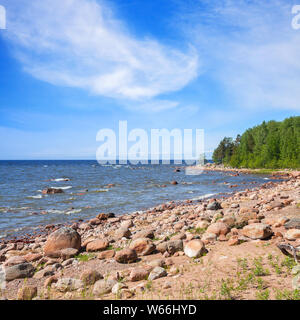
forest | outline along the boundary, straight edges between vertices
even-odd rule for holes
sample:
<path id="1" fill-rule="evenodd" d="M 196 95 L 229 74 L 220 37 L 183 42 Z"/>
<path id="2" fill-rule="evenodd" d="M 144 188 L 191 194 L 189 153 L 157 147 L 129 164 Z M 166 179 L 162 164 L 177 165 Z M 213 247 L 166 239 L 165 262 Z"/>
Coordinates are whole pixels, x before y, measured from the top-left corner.
<path id="1" fill-rule="evenodd" d="M 218 147 L 214 150 L 212 159 L 215 163 L 238 168 L 266 168 L 270 169 L 291 168 L 296 169 L 300 168 L 300 116 L 295 116 L 286 119 L 280 122 L 276 121 L 263 122 L 263 123 L 247 130 L 241 135 L 239 135 L 234 139 L 230 137 L 226 137 L 219 143 Z"/>

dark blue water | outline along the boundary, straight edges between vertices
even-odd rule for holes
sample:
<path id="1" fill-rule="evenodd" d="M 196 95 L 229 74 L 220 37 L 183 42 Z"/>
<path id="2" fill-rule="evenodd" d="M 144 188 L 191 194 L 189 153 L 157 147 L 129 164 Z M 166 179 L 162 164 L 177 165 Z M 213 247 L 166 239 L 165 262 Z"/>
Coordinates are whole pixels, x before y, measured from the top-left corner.
<path id="1" fill-rule="evenodd" d="M 95 161 L 0 161 L 0 239 L 7 236 L 29 232 L 42 225 L 57 223 L 64 223 L 72 220 L 94 218 L 99 212 L 112 212 L 118 215 L 146 209 L 171 200 L 196 199 L 252 187 L 266 182 L 266 176 L 248 175 L 242 175 L 233 178 L 229 173 L 208 172 L 198 175 L 186 175 L 183 166 L 181 172 L 174 172 L 175 165 L 111 165 L 101 166 Z M 64 188 L 64 194 L 44 195 L 40 191 L 49 187 Z M 68 177 L 71 181 L 49 181 L 53 179 L 59 179 Z M 229 184 L 239 184 L 238 188 L 231 189 Z M 171 180 L 176 180 L 179 185 L 170 185 Z M 104 188 L 108 184 L 115 184 L 114 188 Z M 160 187 L 165 184 L 165 188 Z"/>

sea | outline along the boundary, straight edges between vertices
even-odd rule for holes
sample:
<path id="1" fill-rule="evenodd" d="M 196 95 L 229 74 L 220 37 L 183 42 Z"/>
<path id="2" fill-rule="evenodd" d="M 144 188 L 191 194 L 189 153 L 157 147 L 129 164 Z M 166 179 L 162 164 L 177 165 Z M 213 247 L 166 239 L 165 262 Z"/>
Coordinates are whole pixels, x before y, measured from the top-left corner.
<path id="1" fill-rule="evenodd" d="M 43 226 L 51 224 L 61 224 L 93 218 L 100 213 L 114 213 L 116 216 L 145 210 L 170 201 L 180 201 L 190 199 L 195 201 L 222 195 L 228 195 L 237 191 L 258 186 L 273 178 L 267 175 L 261 175 L 241 174 L 235 177 L 229 172 L 212 172 L 205 171 L 192 176 L 185 165 L 167 164 L 124 165 L 116 164 L 100 165 L 97 161 L 79 160 L 75 161 L 67 160 L 61 161 L 55 160 L 41 161 L 0 161 L 0 240 L 5 238 L 16 237 L 33 232 Z M 60 194 L 43 194 L 41 191 L 48 188 L 61 188 L 64 192 Z M 170 181 L 177 181 L 178 185 L 172 185 Z M 231 189 L 232 185 L 239 185 Z"/>

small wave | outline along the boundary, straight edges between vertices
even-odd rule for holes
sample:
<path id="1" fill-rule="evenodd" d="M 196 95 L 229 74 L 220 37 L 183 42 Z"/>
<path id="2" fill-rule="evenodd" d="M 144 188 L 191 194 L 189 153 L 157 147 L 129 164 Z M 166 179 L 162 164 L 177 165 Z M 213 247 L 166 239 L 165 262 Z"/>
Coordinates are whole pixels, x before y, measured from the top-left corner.
<path id="1" fill-rule="evenodd" d="M 59 182 L 66 181 L 70 181 L 70 179 L 68 178 L 59 178 L 55 179 L 51 179 L 50 181 Z"/>
<path id="2" fill-rule="evenodd" d="M 50 187 L 53 189 L 58 189 L 67 190 L 72 188 L 72 186 L 66 186 L 64 187 Z"/>
<path id="3" fill-rule="evenodd" d="M 79 213 L 83 210 L 81 209 L 77 209 L 65 210 L 51 209 L 47 211 L 49 212 L 47 213 L 54 214 L 65 214 L 67 215 Z"/>
<path id="4" fill-rule="evenodd" d="M 35 199 L 41 199 L 42 197 L 42 195 L 37 195 L 35 196 L 29 196 L 26 198 Z"/>
<path id="5" fill-rule="evenodd" d="M 218 193 L 212 193 L 210 194 L 206 194 L 192 199 L 190 199 L 195 201 L 196 200 L 203 200 L 213 196 L 217 194 Z"/>

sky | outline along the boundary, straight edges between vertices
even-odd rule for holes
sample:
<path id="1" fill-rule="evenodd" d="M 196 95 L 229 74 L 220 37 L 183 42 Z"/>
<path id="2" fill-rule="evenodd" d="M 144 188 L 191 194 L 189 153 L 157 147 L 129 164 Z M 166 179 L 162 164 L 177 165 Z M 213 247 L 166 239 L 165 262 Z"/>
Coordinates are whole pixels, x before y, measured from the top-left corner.
<path id="1" fill-rule="evenodd" d="M 118 131 L 119 121 L 127 121 L 129 130 L 139 128 L 146 130 L 157 129 L 205 129 L 205 150 L 207 158 L 225 135 L 232 137 L 265 120 L 279 120 L 300 114 L 300 29 L 292 28 L 292 21 L 295 16 L 291 9 L 298 1 L 280 0 L 264 1 L 252 0 L 74 0 L 0 0 L 6 11 L 6 29 L 0 29 L 0 159 L 95 159 L 99 143 L 95 138 L 99 129 L 108 128 Z"/>

